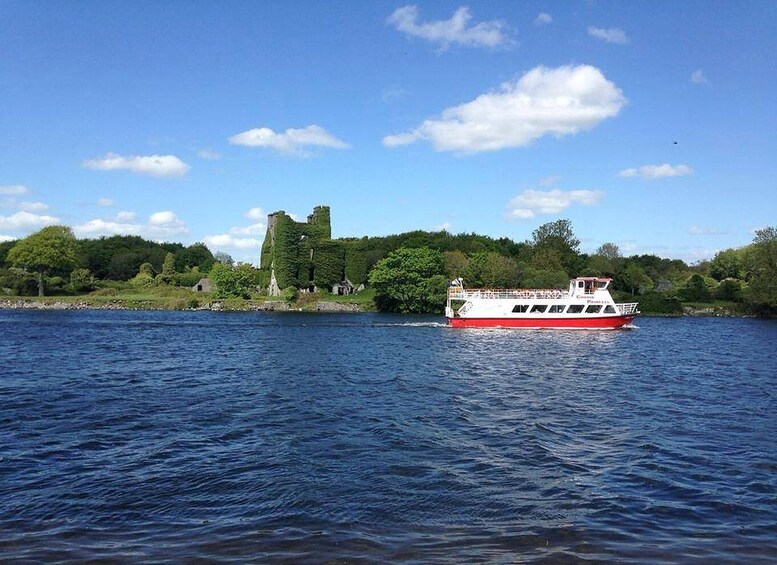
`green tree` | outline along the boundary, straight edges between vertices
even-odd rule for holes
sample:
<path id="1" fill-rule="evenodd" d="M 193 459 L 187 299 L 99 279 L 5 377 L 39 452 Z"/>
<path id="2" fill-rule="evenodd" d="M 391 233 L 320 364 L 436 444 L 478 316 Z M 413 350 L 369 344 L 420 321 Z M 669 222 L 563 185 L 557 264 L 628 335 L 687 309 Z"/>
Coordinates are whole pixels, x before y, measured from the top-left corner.
<path id="1" fill-rule="evenodd" d="M 475 287 L 502 288 L 513 288 L 520 285 L 520 272 L 514 260 L 494 252 L 480 252 L 472 255 L 467 266 L 464 270 L 463 277 L 468 286 Z"/>
<path id="2" fill-rule="evenodd" d="M 769 227 L 757 231 L 752 245 L 748 248 L 748 270 L 751 274 L 746 295 L 747 300 L 755 310 L 764 313 L 773 313 L 777 308 L 777 228 Z"/>
<path id="3" fill-rule="evenodd" d="M 459 250 L 452 251 L 445 251 L 443 254 L 443 258 L 445 273 L 449 280 L 462 276 L 466 269 L 469 263 L 469 260 L 463 252 Z"/>
<path id="4" fill-rule="evenodd" d="M 709 275 L 719 281 L 729 278 L 739 279 L 743 278 L 743 264 L 741 251 L 736 249 L 728 249 L 723 251 L 719 251 L 710 262 L 708 268 Z"/>
<path id="5" fill-rule="evenodd" d="M 643 268 L 637 264 L 632 262 L 627 264 L 621 277 L 623 283 L 631 292 L 632 296 L 639 292 L 640 294 L 644 288 L 651 285 L 653 281 L 648 277 Z"/>
<path id="6" fill-rule="evenodd" d="M 259 270 L 246 263 L 239 263 L 234 267 L 221 263 L 215 263 L 210 271 L 210 276 L 213 280 L 215 285 L 214 297 L 219 298 L 250 298 L 252 292 L 254 292 L 257 288 L 259 278 Z"/>
<path id="7" fill-rule="evenodd" d="M 370 273 L 369 280 L 376 293 L 375 301 L 380 310 L 407 313 L 421 313 L 440 312 L 444 306 L 446 294 L 446 278 L 444 274 L 443 258 L 441 252 L 425 248 L 402 248 L 392 252 L 385 258 L 378 262 Z"/>
<path id="8" fill-rule="evenodd" d="M 171 284 L 176 276 L 175 258 L 175 254 L 171 252 L 168 252 L 165 257 L 162 267 L 162 271 L 157 277 L 157 282 L 163 284 Z"/>
<path id="9" fill-rule="evenodd" d="M 93 275 L 88 269 L 82 268 L 77 268 L 72 271 L 70 277 L 70 285 L 73 290 L 77 292 L 90 291 L 94 289 L 96 285 L 96 282 Z"/>
<path id="10" fill-rule="evenodd" d="M 56 272 L 69 272 L 77 263 L 78 243 L 72 231 L 68 226 L 48 226 L 18 242 L 8 253 L 7 259 L 12 265 L 37 273 L 38 277 L 38 296 L 44 296 L 43 278 L 44 274 Z"/>

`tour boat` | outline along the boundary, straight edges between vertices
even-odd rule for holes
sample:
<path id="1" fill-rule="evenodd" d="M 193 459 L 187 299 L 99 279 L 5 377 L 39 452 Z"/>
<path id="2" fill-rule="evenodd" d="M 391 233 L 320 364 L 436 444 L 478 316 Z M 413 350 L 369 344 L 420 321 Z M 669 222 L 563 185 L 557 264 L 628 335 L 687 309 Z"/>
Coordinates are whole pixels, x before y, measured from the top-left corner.
<path id="1" fill-rule="evenodd" d="M 585 329 L 616 329 L 630 323 L 639 312 L 636 303 L 615 303 L 608 289 L 612 279 L 597 277 L 579 277 L 571 280 L 568 291 L 539 289 L 465 289 L 461 277 L 449 283 L 446 310 L 446 315 L 449 325 L 455 328 L 466 327 Z M 455 310 L 454 303 L 463 303 Z"/>

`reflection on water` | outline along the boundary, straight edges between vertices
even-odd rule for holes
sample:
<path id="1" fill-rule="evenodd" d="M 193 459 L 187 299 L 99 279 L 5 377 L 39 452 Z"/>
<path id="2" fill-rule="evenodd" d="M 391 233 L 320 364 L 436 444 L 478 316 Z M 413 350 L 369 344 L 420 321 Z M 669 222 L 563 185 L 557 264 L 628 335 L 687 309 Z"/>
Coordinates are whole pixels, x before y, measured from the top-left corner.
<path id="1" fill-rule="evenodd" d="M 772 353 L 777 324 L 754 320 L 641 318 L 631 331 L 452 330 L 441 319 L 371 315 L 241 314 L 130 312 L 0 312 L 0 351 L 6 367 L 0 377 L 0 555 L 6 560 L 212 560 L 314 562 L 329 561 L 645 561 L 769 561 L 777 552 L 774 529 L 777 452 L 774 393 L 777 368 Z"/>

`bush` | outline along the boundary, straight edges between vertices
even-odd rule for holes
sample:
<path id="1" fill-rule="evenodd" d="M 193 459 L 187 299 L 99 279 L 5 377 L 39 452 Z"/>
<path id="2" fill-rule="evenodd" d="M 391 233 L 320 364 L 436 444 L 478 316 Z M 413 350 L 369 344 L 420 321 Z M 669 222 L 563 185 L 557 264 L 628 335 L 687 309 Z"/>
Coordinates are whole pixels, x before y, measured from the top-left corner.
<path id="1" fill-rule="evenodd" d="M 678 298 L 669 296 L 664 293 L 652 291 L 645 293 L 639 297 L 639 310 L 645 314 L 682 314 L 682 305 Z"/>
<path id="2" fill-rule="evenodd" d="M 80 268 L 75 270 L 71 273 L 70 280 L 70 286 L 73 291 L 80 292 L 85 292 L 93 290 L 96 286 L 96 282 L 92 274 L 89 270 L 90 269 Z"/>

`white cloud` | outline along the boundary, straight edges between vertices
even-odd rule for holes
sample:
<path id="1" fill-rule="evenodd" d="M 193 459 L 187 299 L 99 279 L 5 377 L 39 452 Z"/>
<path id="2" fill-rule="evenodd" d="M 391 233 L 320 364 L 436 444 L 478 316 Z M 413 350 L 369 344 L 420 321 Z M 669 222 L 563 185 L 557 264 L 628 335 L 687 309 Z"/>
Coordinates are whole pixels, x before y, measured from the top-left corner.
<path id="1" fill-rule="evenodd" d="M 552 17 L 549 13 L 542 12 L 534 19 L 534 26 L 540 26 L 550 24 L 552 21 Z"/>
<path id="2" fill-rule="evenodd" d="M 267 214 L 259 207 L 250 208 L 245 215 L 246 218 L 254 220 L 266 220 Z"/>
<path id="3" fill-rule="evenodd" d="M 117 216 L 115 220 L 95 219 L 74 227 L 74 233 L 79 237 L 94 237 L 116 235 L 136 235 L 151 239 L 166 239 L 176 236 L 188 236 L 189 230 L 185 223 L 181 220 L 172 211 L 162 211 L 153 213 L 145 224 L 135 222 L 135 216 L 134 212 L 121 211 Z"/>
<path id="4" fill-rule="evenodd" d="M 317 125 L 309 125 L 309 126 L 297 129 L 293 128 L 286 129 L 284 133 L 277 133 L 267 127 L 256 128 L 239 133 L 230 137 L 229 142 L 233 144 L 254 147 L 264 147 L 271 148 L 283 153 L 304 156 L 310 155 L 303 148 L 310 147 L 322 147 L 340 149 L 345 149 L 350 147 L 349 145 L 330 134 L 323 128 Z"/>
<path id="5" fill-rule="evenodd" d="M 618 28 L 608 28 L 610 29 L 597 28 L 592 26 L 588 28 L 589 36 L 602 40 L 609 43 L 624 45 L 629 43 L 629 40 L 624 31 Z"/>
<path id="6" fill-rule="evenodd" d="M 641 177 L 647 179 L 652 179 L 668 177 L 686 176 L 693 173 L 693 168 L 683 164 L 673 166 L 669 164 L 662 164 L 660 165 L 646 165 L 635 168 L 630 168 L 619 171 L 618 176 L 623 177 Z"/>
<path id="7" fill-rule="evenodd" d="M 21 202 L 16 206 L 21 210 L 32 212 L 42 212 L 48 210 L 49 206 L 44 203 L 40 202 Z"/>
<path id="8" fill-rule="evenodd" d="M 121 211 L 116 214 L 116 220 L 119 222 L 134 222 L 136 219 L 136 213 L 131 211 Z"/>
<path id="9" fill-rule="evenodd" d="M 17 240 L 18 238 L 16 237 L 5 235 L 0 234 L 0 242 L 5 242 Z"/>
<path id="10" fill-rule="evenodd" d="M 108 198 L 102 198 L 98 199 L 97 204 L 100 207 L 111 207 L 115 204 L 113 200 Z"/>
<path id="11" fill-rule="evenodd" d="M 391 147 L 408 144 L 420 140 L 427 140 L 439 151 L 452 151 L 460 153 L 471 153 L 523 146 L 546 135 L 565 136 L 591 129 L 604 119 L 616 116 L 627 101 L 622 92 L 614 83 L 607 80 L 598 68 L 585 65 L 554 68 L 536 67 L 514 82 L 504 83 L 497 91 L 483 94 L 470 102 L 444 110 L 440 120 L 427 120 L 410 132 L 387 136 L 383 140 L 384 145 Z"/>
<path id="12" fill-rule="evenodd" d="M 449 231 L 452 226 L 451 222 L 446 221 L 435 227 L 435 231 Z"/>
<path id="13" fill-rule="evenodd" d="M 422 23 L 418 23 L 418 8 L 414 5 L 407 5 L 394 11 L 387 19 L 387 23 L 391 24 L 398 30 L 411 36 L 418 37 L 439 45 L 441 49 L 446 49 L 452 44 L 457 44 L 469 47 L 495 47 L 512 45 L 512 40 L 507 36 L 505 23 L 497 20 L 475 23 L 471 22 L 472 18 L 468 7 L 464 6 L 457 9 L 450 19 Z"/>
<path id="14" fill-rule="evenodd" d="M 724 231 L 718 228 L 704 228 L 696 226 L 692 226 L 688 231 L 689 234 L 694 235 L 719 235 L 724 233 Z"/>
<path id="15" fill-rule="evenodd" d="M 385 103 L 390 103 L 403 98 L 409 93 L 406 90 L 396 87 L 385 89 L 381 95 L 381 101 Z"/>
<path id="16" fill-rule="evenodd" d="M 604 198 L 604 193 L 600 191 L 582 190 L 563 191 L 558 189 L 547 191 L 541 191 L 528 189 L 511 199 L 508 203 L 508 220 L 515 220 L 531 219 L 540 214 L 557 214 L 574 204 L 589 206 L 598 204 Z"/>
<path id="17" fill-rule="evenodd" d="M 115 170 L 128 170 L 135 173 L 159 177 L 177 177 L 185 175 L 190 167 L 174 155 L 127 156 L 122 156 L 108 152 L 105 157 L 96 159 L 87 160 L 83 162 L 83 166 L 91 169 L 108 171 Z"/>
<path id="18" fill-rule="evenodd" d="M 30 192 L 28 188 L 22 185 L 5 185 L 0 187 L 0 195 L 7 195 L 12 196 L 28 194 Z"/>
<path id="19" fill-rule="evenodd" d="M 217 160 L 221 159 L 222 155 L 218 152 L 210 148 L 205 148 L 200 150 L 197 154 L 201 159 L 208 160 Z"/>
<path id="20" fill-rule="evenodd" d="M 52 216 L 35 214 L 27 211 L 21 211 L 9 216 L 0 216 L 0 229 L 5 229 L 14 231 L 36 229 L 50 225 L 54 225 L 60 223 L 60 219 Z"/>
<path id="21" fill-rule="evenodd" d="M 140 224 L 118 221 L 99 219 L 92 219 L 83 224 L 78 225 L 73 228 L 75 235 L 80 238 L 92 238 L 101 236 L 122 235 L 143 235 L 144 226 Z"/>
<path id="22" fill-rule="evenodd" d="M 709 80 L 705 76 L 702 69 L 698 69 L 693 72 L 690 77 L 691 82 L 698 84 L 709 84 Z"/>
<path id="23" fill-rule="evenodd" d="M 251 238 L 243 238 L 235 237 L 230 234 L 218 234 L 220 235 L 207 236 L 203 239 L 207 246 L 212 249 L 227 249 L 231 248 L 240 249 L 252 249 L 259 253 L 263 239 Z"/>

